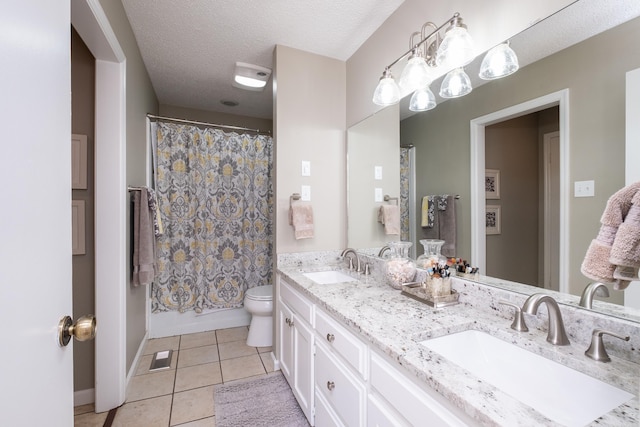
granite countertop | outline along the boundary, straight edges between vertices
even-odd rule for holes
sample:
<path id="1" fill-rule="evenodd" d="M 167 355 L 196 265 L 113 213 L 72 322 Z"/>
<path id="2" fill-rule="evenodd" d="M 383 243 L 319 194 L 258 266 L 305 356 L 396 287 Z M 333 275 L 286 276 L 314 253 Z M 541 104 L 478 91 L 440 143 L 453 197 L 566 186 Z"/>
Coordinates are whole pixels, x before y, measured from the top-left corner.
<path id="1" fill-rule="evenodd" d="M 553 346 L 546 342 L 546 326 L 544 331 L 530 325 L 529 333 L 519 333 L 510 329 L 509 311 L 501 312 L 497 301 L 472 304 L 463 300 L 466 294 L 484 285 L 469 283 L 460 278 L 454 278 L 453 286 L 461 295 L 461 304 L 436 309 L 401 294 L 384 283 L 375 275 L 354 277 L 354 281 L 334 284 L 318 284 L 304 276 L 303 272 L 342 268 L 336 262 L 332 264 L 282 265 L 277 269 L 296 289 L 345 325 L 348 329 L 404 367 L 406 373 L 425 383 L 482 425 L 491 426 L 558 425 L 537 411 L 469 373 L 438 354 L 419 344 L 423 340 L 470 329 L 483 331 L 627 391 L 635 395 L 633 399 L 594 421 L 590 425 L 608 426 L 639 425 L 640 365 L 614 356 L 611 351 L 612 363 L 599 363 L 585 357 L 582 345 L 573 344 L 565 347 Z M 491 290 L 483 290 L 491 299 Z M 481 299 L 475 294 L 474 300 Z"/>

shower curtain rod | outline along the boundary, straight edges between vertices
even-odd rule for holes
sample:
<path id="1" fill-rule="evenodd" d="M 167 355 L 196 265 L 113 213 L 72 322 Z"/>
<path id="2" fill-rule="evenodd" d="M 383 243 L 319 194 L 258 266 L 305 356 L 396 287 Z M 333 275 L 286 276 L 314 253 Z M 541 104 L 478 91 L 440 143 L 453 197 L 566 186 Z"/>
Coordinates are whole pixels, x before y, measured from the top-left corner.
<path id="1" fill-rule="evenodd" d="M 216 124 L 204 122 L 182 119 L 173 118 L 148 114 L 147 115 L 148 118 L 154 120 L 162 120 L 175 122 L 182 123 L 199 125 L 216 127 L 220 128 L 224 128 L 236 130 L 243 130 L 253 132 L 260 134 L 266 134 L 270 135 L 272 131 L 262 131 L 258 129 L 255 129 L 244 127 Z"/>

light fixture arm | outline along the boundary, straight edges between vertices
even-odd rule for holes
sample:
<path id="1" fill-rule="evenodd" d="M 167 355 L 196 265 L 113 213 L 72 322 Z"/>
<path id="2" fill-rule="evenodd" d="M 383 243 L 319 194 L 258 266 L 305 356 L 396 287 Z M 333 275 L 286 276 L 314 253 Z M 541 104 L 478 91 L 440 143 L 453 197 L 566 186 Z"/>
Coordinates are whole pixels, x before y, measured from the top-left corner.
<path id="1" fill-rule="evenodd" d="M 439 33 L 440 30 L 444 28 L 448 24 L 453 25 L 461 21 L 460 15 L 457 11 L 453 16 L 426 36 L 421 33 L 422 38 L 417 44 L 413 45 L 409 50 L 404 53 L 394 61 L 387 66 L 386 69 L 389 69 L 413 52 L 413 50 L 421 45 L 434 35 Z M 424 25 L 432 24 L 435 28 L 435 24 L 429 22 Z M 411 37 L 411 42 L 413 42 L 414 33 Z M 423 29 L 425 28 L 423 25 Z"/>

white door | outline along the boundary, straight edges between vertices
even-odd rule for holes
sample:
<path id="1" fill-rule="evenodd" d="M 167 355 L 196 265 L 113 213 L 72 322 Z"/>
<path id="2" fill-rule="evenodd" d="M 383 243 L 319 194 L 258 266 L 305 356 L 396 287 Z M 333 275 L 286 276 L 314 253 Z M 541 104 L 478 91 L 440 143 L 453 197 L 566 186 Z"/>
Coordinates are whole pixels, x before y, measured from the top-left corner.
<path id="1" fill-rule="evenodd" d="M 61 349 L 57 342 L 57 328 L 60 317 L 71 314 L 71 278 L 72 272 L 70 163 L 71 119 L 70 114 L 70 0 L 24 0 L 3 3 L 0 19 L 0 55 L 3 59 L 0 69 L 0 146 L 2 150 L 0 172 L 1 193 L 0 224 L 0 319 L 5 328 L 0 359 L 0 374 L 3 386 L 0 410 L 3 425 L 55 426 L 73 426 L 73 401 L 72 344 Z"/>

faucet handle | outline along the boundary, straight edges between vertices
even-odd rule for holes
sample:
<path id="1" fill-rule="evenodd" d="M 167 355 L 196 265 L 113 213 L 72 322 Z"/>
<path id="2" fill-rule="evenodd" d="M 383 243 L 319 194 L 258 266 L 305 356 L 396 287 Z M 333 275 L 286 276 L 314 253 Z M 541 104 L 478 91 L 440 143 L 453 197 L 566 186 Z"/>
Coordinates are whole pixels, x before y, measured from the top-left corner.
<path id="1" fill-rule="evenodd" d="M 364 275 L 367 276 L 365 275 L 370 275 L 370 265 L 367 261 L 367 263 L 365 263 L 364 270 Z"/>
<path id="2" fill-rule="evenodd" d="M 528 328 L 525 322 L 523 314 L 521 308 L 517 305 L 505 300 L 499 300 L 499 304 L 506 305 L 515 308 L 514 319 L 511 325 L 511 328 L 517 331 L 522 332 L 528 332 Z"/>
<path id="3" fill-rule="evenodd" d="M 605 362 L 609 362 L 611 360 L 607 353 L 602 339 L 602 335 L 606 334 L 627 341 L 631 340 L 629 336 L 622 336 L 618 334 L 608 331 L 600 329 L 594 329 L 592 335 L 592 339 L 591 343 L 589 347 L 585 352 L 586 356 L 593 359 L 597 361 Z"/>

